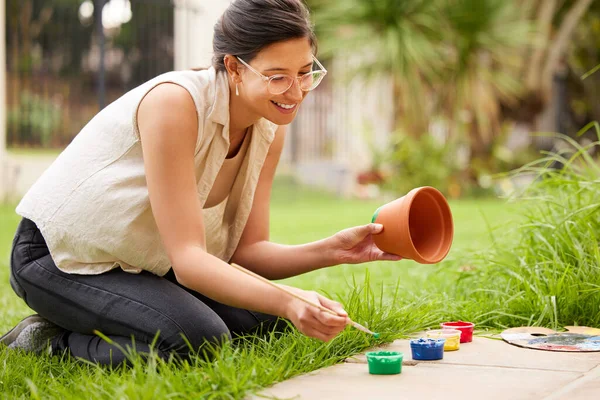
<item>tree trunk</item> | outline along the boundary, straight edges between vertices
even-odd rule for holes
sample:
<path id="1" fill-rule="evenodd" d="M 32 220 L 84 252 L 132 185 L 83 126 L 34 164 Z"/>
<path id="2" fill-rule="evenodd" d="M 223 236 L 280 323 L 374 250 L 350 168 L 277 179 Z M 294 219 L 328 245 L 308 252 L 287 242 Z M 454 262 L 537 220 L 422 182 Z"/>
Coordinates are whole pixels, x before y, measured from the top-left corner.
<path id="1" fill-rule="evenodd" d="M 567 13 L 561 25 L 553 43 L 549 48 L 547 61 L 542 71 L 542 90 L 548 90 L 551 88 L 553 76 L 564 54 L 569 43 L 575 28 L 592 2 L 592 0 L 578 0 Z"/>
<path id="2" fill-rule="evenodd" d="M 416 71 L 411 79 L 394 76 L 393 82 L 394 88 L 393 87 L 394 114 L 393 127 L 396 132 L 402 131 L 414 137 L 427 133 L 429 128 L 429 117 L 426 103 L 427 89 L 423 84 L 421 78 Z"/>
<path id="3" fill-rule="evenodd" d="M 543 41 L 543 46 L 536 48 L 528 62 L 523 65 L 526 84 L 526 92 L 521 98 L 518 107 L 505 105 L 506 117 L 530 126 L 531 130 L 535 130 L 541 127 L 550 128 L 549 124 L 551 112 L 547 108 L 551 106 L 551 101 L 554 75 L 561 62 L 577 25 L 591 4 L 593 0 L 577 0 L 568 11 L 557 29 L 554 37 L 550 38 L 552 20 L 556 17 L 557 7 L 557 0 L 541 0 L 538 5 L 536 21 L 540 26 Z"/>
<path id="4" fill-rule="evenodd" d="M 530 60 L 526 76 L 526 86 L 528 90 L 536 90 L 540 87 L 542 62 L 547 49 L 547 44 L 550 40 L 550 33 L 552 25 L 552 20 L 554 16 L 557 0 L 548 0 L 542 2 L 538 11 L 537 19 L 541 35 L 540 39 L 544 41 L 539 46 L 535 48 Z"/>

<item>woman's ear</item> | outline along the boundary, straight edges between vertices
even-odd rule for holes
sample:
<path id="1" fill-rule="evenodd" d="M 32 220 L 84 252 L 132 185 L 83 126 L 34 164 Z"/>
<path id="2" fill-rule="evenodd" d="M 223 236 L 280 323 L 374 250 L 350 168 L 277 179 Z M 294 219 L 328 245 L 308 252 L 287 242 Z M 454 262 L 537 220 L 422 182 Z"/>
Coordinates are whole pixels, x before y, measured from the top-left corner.
<path id="1" fill-rule="evenodd" d="M 227 71 L 233 83 L 241 83 L 240 68 L 240 64 L 235 56 L 231 55 L 225 55 L 224 58 L 224 64 Z"/>

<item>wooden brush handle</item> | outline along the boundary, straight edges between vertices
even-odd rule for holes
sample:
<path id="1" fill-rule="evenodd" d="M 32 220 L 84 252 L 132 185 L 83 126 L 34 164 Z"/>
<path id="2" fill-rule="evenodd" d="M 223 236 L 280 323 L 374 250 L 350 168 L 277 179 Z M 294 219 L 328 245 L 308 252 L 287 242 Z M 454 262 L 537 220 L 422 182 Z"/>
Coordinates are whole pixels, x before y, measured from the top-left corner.
<path id="1" fill-rule="evenodd" d="M 301 296 L 289 290 L 284 287 L 273 282 L 253 272 L 234 263 L 231 263 L 232 266 L 237 269 L 266 283 L 300 300 L 321 310 L 321 311 L 329 313 L 336 316 L 341 316 L 334 311 Z"/>
<path id="2" fill-rule="evenodd" d="M 310 305 L 315 307 L 324 312 L 326 312 L 336 316 L 340 316 L 339 314 L 332 310 L 312 301 L 301 296 L 289 290 L 284 287 L 273 282 L 253 272 L 234 263 L 229 264 L 236 269 L 240 271 L 256 278 L 279 290 L 284 292 Z M 370 334 L 374 333 L 363 326 L 355 322 L 348 318 L 350 325 L 360 330 Z"/>

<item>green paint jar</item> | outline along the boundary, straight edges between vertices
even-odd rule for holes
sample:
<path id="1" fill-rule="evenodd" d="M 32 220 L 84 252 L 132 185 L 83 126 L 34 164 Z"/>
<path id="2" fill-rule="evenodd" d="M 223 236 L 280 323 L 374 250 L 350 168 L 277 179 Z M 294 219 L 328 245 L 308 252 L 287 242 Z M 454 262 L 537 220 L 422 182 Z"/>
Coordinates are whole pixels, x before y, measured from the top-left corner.
<path id="1" fill-rule="evenodd" d="M 400 374 L 402 368 L 403 352 L 385 351 L 378 351 L 376 352 L 367 352 L 366 355 L 370 374 L 385 375 Z"/>

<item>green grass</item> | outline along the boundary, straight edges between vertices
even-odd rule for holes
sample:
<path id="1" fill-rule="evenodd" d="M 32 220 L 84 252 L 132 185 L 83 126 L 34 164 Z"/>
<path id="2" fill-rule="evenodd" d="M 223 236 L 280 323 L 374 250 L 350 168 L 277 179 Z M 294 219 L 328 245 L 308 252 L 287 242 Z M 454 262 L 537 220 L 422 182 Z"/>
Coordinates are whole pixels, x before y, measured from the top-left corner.
<path id="1" fill-rule="evenodd" d="M 558 137 L 571 145 L 571 151 L 563 154 L 552 154 L 523 168 L 521 172 L 538 174 L 540 179 L 522 195 L 524 222 L 519 225 L 513 240 L 503 239 L 504 246 L 496 246 L 490 254 L 479 254 L 474 262 L 481 266 L 463 279 L 464 285 L 477 285 L 484 288 L 473 294 L 473 299 L 484 304 L 490 310 L 488 315 L 498 327 L 519 323 L 527 325 L 543 325 L 558 329 L 569 324 L 599 327 L 600 323 L 600 162 L 588 155 L 587 150 L 600 150 L 600 125 L 591 123 L 580 132 L 595 128 L 599 140 L 583 148 L 564 135 Z M 550 170 L 546 167 L 555 159 L 564 164 L 565 168 L 559 171 Z"/>
<path id="2" fill-rule="evenodd" d="M 61 153 L 62 149 L 33 148 L 8 148 L 7 150 L 8 154 L 15 156 L 32 157 L 57 157 Z"/>
<path id="3" fill-rule="evenodd" d="M 56 358 L 40 357 L 0 350 L 0 358 L 6 367 L 0 375 L 0 391 L 9 397 L 72 398 L 130 398 L 187 397 L 241 398 L 248 392 L 295 375 L 339 362 L 346 357 L 383 341 L 387 341 L 436 324 L 447 316 L 438 293 L 423 294 L 414 292 L 435 273 L 437 267 L 419 265 L 407 260 L 399 262 L 378 262 L 357 266 L 340 266 L 318 271 L 288 280 L 291 284 L 328 293 L 343 302 L 353 319 L 383 333 L 381 339 L 376 342 L 356 330 L 348 329 L 330 343 L 324 344 L 294 332 L 282 337 L 271 337 L 266 340 L 242 340 L 232 346 L 226 346 L 217 351 L 217 361 L 212 364 L 195 357 L 190 364 L 178 365 L 153 359 L 152 363 L 144 363 L 133 356 L 133 368 L 112 370 Z M 379 204 L 375 201 L 341 200 L 325 194 L 296 187 L 288 181 L 280 179 L 274 189 L 272 211 L 272 240 L 282 243 L 291 244 L 321 239 L 347 227 L 368 223 Z M 456 226 L 455 242 L 449 258 L 459 260 L 463 251 L 488 246 L 491 242 L 486 223 L 506 222 L 508 216 L 515 215 L 516 207 L 499 200 L 465 200 L 451 203 Z M 2 264 L 0 271 L 1 309 L 0 330 L 5 331 L 31 312 L 12 292 L 8 283 L 8 257 L 13 234 L 19 219 L 14 213 L 14 206 L 1 206 L 0 253 Z M 455 269 L 449 261 L 448 268 Z"/>
<path id="4" fill-rule="evenodd" d="M 407 260 L 328 268 L 285 281 L 290 284 L 327 293 L 342 302 L 353 319 L 383 334 L 377 341 L 350 327 L 329 343 L 320 343 L 296 332 L 264 338 L 244 338 L 215 350 L 215 360 L 209 363 L 196 356 L 186 363 L 165 362 L 154 357 L 144 363 L 135 355 L 131 355 L 132 367 L 111 369 L 47 356 L 39 357 L 0 349 L 0 392 L 7 398 L 190 398 L 239 399 L 263 387 L 299 374 L 337 363 L 349 355 L 422 329 L 437 326 L 441 321 L 458 318 L 475 322 L 479 328 L 498 330 L 504 327 L 534 324 L 559 328 L 569 324 L 600 326 L 600 170 L 594 161 L 580 154 L 562 171 L 548 171 L 546 159 L 525 168 L 527 172 L 538 172 L 542 177 L 518 201 L 509 203 L 501 200 L 464 200 L 451 203 L 455 224 L 455 241 L 448 258 L 436 266 L 423 266 Z M 279 180 L 273 194 L 272 217 L 272 241 L 291 244 L 320 239 L 350 226 L 368 223 L 379 202 L 340 199 L 294 186 L 289 181 Z M 0 255 L 4 264 L 0 267 L 1 313 L 0 330 L 6 330 L 30 312 L 12 292 L 8 284 L 7 258 L 14 229 L 18 220 L 10 207 L 0 208 Z"/>
<path id="5" fill-rule="evenodd" d="M 291 182 L 280 181 L 273 194 L 271 239 L 277 243 L 295 244 L 308 242 L 329 236 L 344 228 L 370 223 L 374 211 L 381 205 L 378 201 L 342 200 L 295 186 Z M 453 260 L 460 263 L 464 253 L 470 250 L 486 248 L 491 245 L 494 232 L 504 229 L 510 222 L 518 219 L 518 206 L 499 199 L 455 200 L 451 205 L 455 228 L 455 236 L 452 248 L 448 256 L 448 261 Z M 374 284 L 385 284 L 395 286 L 398 280 L 406 287 L 419 286 L 422 279 L 428 277 L 431 272 L 439 270 L 437 266 L 421 265 L 409 260 L 403 260 L 399 262 L 377 262 L 360 265 L 346 265 L 316 271 L 287 280 L 286 283 L 307 289 L 317 289 L 338 292 L 350 289 L 348 283 L 354 277 L 359 282 L 364 281 L 364 275 L 368 270 Z"/>

